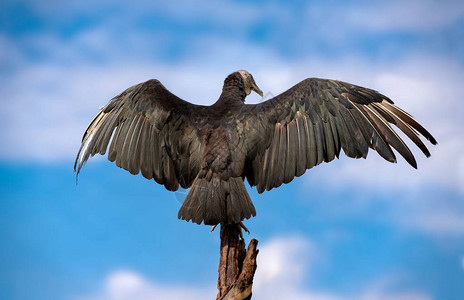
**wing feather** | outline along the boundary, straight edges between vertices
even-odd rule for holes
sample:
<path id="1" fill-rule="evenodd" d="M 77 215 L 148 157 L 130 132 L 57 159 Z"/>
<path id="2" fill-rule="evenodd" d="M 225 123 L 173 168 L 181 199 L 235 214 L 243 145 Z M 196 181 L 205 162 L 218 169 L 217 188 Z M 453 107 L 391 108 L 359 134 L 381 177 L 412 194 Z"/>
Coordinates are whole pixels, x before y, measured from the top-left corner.
<path id="1" fill-rule="evenodd" d="M 136 118 L 133 118 L 122 124 L 122 128 L 120 133 L 119 138 L 116 143 L 117 150 L 116 157 L 116 164 L 117 166 L 122 168 L 127 169 L 127 165 L 126 162 L 128 158 L 128 153 L 127 149 L 129 146 L 130 137 L 133 129 Z"/>
<path id="2" fill-rule="evenodd" d="M 144 177 L 148 179 L 152 179 L 154 175 L 153 168 L 153 152 L 152 147 L 155 146 L 151 143 L 151 139 L 152 131 L 148 119 L 145 118 L 142 128 L 143 128 L 142 132 L 141 141 L 141 172 Z"/>
<path id="3" fill-rule="evenodd" d="M 107 114 L 107 120 L 104 125 L 101 133 L 97 140 L 95 148 L 97 152 L 94 154 L 98 153 L 102 155 L 106 153 L 107 148 L 115 127 L 118 120 L 118 114 Z"/>
<path id="4" fill-rule="evenodd" d="M 151 80 L 131 87 L 112 99 L 91 122 L 84 134 L 81 145 L 77 155 L 74 168 L 78 173 L 87 160 L 96 153 L 105 154 L 109 144 L 108 159 L 133 174 L 141 172 L 143 176 L 164 185 L 168 190 L 176 190 L 180 184 L 186 188 L 191 185 L 200 167 L 200 153 L 203 141 L 200 136 L 195 125 L 196 117 L 202 117 L 192 114 L 201 106 L 194 105 L 183 100 L 172 94 L 158 80 Z M 181 162 L 186 162 L 189 166 L 181 168 Z M 183 138 L 184 132 L 188 133 L 188 138 Z"/>
<path id="5" fill-rule="evenodd" d="M 271 187 L 278 182 L 277 175 L 278 163 L 277 159 L 279 155 L 279 148 L 281 135 L 280 134 L 281 126 L 278 122 L 275 127 L 273 140 L 274 142 L 267 156 L 267 164 L 266 162 L 267 167 L 265 171 L 265 176 L 263 176 L 263 181 L 266 185 L 266 189 Z"/>
<path id="6" fill-rule="evenodd" d="M 396 162 L 396 157 L 385 138 L 382 134 L 378 128 L 376 123 L 369 116 L 364 110 L 362 106 L 361 108 L 357 103 L 353 103 L 354 108 L 357 110 L 358 115 L 358 119 L 364 124 L 362 125 L 365 132 L 368 132 L 368 140 L 372 149 L 376 150 L 379 154 L 381 156 L 386 160 L 392 162 Z"/>
<path id="7" fill-rule="evenodd" d="M 278 151 L 275 155 L 275 159 L 277 160 L 277 169 L 274 169 L 275 176 L 275 180 L 273 184 L 279 186 L 284 182 L 285 176 L 286 160 L 288 145 L 287 135 L 287 131 L 285 126 L 280 126 L 279 131 L 280 137 L 279 142 L 280 140 Z"/>
<path id="8" fill-rule="evenodd" d="M 122 130 L 122 125 L 117 125 L 113 138 L 112 138 L 109 150 L 108 156 L 108 160 L 113 162 L 116 160 L 117 152 L 116 141 L 121 137 L 119 137 Z M 78 166 L 77 171 L 79 174 L 80 168 Z M 82 151 L 79 151 L 78 154 L 79 157 L 79 153 Z"/>
<path id="9" fill-rule="evenodd" d="M 318 146 L 314 129 L 313 124 L 307 117 L 303 117 L 304 123 L 308 138 L 307 141 L 307 148 L 306 165 L 306 169 L 308 169 L 316 165 L 317 165 L 317 160 L 318 154 L 317 148 Z M 319 146 L 322 147 L 322 145 Z"/>
<path id="10" fill-rule="evenodd" d="M 328 121 L 323 123 L 323 129 L 325 136 L 326 149 L 325 154 L 325 161 L 327 162 L 332 161 L 335 157 L 336 153 L 335 152 L 335 145 L 334 138 L 332 134 L 332 132 L 331 123 Z"/>
<path id="11" fill-rule="evenodd" d="M 320 119 L 319 118 L 319 122 L 313 123 L 314 134 L 315 136 L 316 141 L 314 145 L 316 149 L 317 156 L 315 165 L 317 165 L 323 162 L 325 158 L 325 150 L 326 144 L 325 139 L 325 135 L 322 128 L 322 120 Z"/>
<path id="12" fill-rule="evenodd" d="M 122 137 L 119 141 L 122 143 L 117 147 L 122 150 L 118 152 L 116 161 L 116 165 L 129 171 L 130 171 L 129 166 L 129 161 L 131 157 L 132 153 L 130 153 L 129 148 L 130 150 L 132 138 L 135 132 L 136 126 L 138 122 L 138 120 L 140 116 L 138 113 L 132 120 L 126 131 L 122 133 L 124 133 L 124 140 Z"/>
<path id="13" fill-rule="evenodd" d="M 379 104 L 373 104 L 373 107 L 386 118 L 387 116 L 391 118 L 392 118 L 391 124 L 392 123 L 393 123 L 402 131 L 419 147 L 426 157 L 430 157 L 430 153 L 429 151 L 424 144 L 415 130 L 408 124 L 401 119 L 397 117 L 394 113 L 384 106 L 383 106 Z"/>
<path id="14" fill-rule="evenodd" d="M 398 151 L 406 160 L 410 165 L 417 169 L 417 164 L 413 155 L 410 150 L 403 141 L 397 134 L 384 118 L 379 114 L 374 111 L 369 105 L 364 107 L 366 111 L 370 117 L 375 123 L 385 138 L 385 141 Z"/>
<path id="15" fill-rule="evenodd" d="M 139 173 L 141 165 L 140 166 L 141 151 L 140 146 L 141 142 L 140 138 L 143 133 L 143 129 L 142 125 L 144 122 L 144 118 L 140 115 L 139 115 L 136 126 L 135 126 L 130 144 L 129 153 L 130 156 L 128 168 L 129 172 L 134 175 Z"/>
<path id="16" fill-rule="evenodd" d="M 311 78 L 303 81 L 281 94 L 265 102 L 249 106 L 247 118 L 255 120 L 255 125 L 262 136 L 261 140 L 268 141 L 265 147 L 260 147 L 249 153 L 252 171 L 255 180 L 250 180 L 260 193 L 289 182 L 296 176 L 301 176 L 306 170 L 324 162 L 328 162 L 339 156 L 341 148 L 349 158 L 366 158 L 370 147 L 387 161 L 396 162 L 396 158 L 391 146 L 412 166 L 417 167 L 414 156 L 406 144 L 390 124 L 394 125 L 413 141 L 427 157 L 430 153 L 420 138 L 418 132 L 433 144 L 437 142 L 428 131 L 407 113 L 395 106 L 391 100 L 376 91 L 340 81 Z M 249 136 L 249 140 L 260 140 L 255 136 Z M 257 134 L 253 130 L 250 135 Z"/>
<path id="17" fill-rule="evenodd" d="M 288 123 L 286 127 L 287 143 L 286 162 L 285 164 L 286 166 L 284 170 L 285 174 L 284 175 L 284 183 L 288 183 L 292 180 L 296 173 L 296 160 L 298 160 L 298 153 L 297 148 L 299 148 L 296 128 L 295 121 L 291 121 L 293 122 Z"/>
<path id="18" fill-rule="evenodd" d="M 428 140 L 434 145 L 438 144 L 437 143 L 437 142 L 433 136 L 420 124 L 415 120 L 414 121 L 413 117 L 406 112 L 391 103 L 385 102 L 384 105 L 387 108 L 393 113 L 395 114 L 406 123 L 410 125 L 419 132 Z"/>
<path id="19" fill-rule="evenodd" d="M 300 176 L 305 172 L 306 168 L 307 158 L 306 159 L 307 145 L 307 133 L 305 130 L 303 118 L 300 112 L 298 111 L 296 115 L 296 123 L 295 121 L 296 126 L 298 142 L 299 147 L 298 148 L 298 158 L 296 161 L 296 176 Z"/>

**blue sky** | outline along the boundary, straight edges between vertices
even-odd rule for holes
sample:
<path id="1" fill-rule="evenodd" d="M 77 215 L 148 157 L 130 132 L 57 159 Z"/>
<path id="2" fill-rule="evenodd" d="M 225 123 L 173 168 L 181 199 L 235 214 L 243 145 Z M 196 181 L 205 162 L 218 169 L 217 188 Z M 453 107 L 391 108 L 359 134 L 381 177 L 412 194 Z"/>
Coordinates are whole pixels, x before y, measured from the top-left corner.
<path id="1" fill-rule="evenodd" d="M 215 296 L 219 253 L 219 231 L 209 233 L 210 228 L 177 220 L 177 214 L 184 191 L 173 193 L 139 175 L 133 176 L 99 156 L 88 161 L 76 185 L 72 166 L 83 132 L 93 117 L 109 99 L 131 85 L 155 77 L 184 100 L 209 105 L 218 98 L 224 77 L 237 69 L 248 69 L 267 96 L 279 94 L 308 76 L 339 79 L 379 90 L 413 115 L 432 132 L 440 144 L 430 149 L 433 157 L 426 159 L 417 151 L 419 170 L 411 169 L 403 159 L 391 165 L 371 151 L 367 160 L 341 159 L 312 169 L 289 184 L 261 195 L 249 188 L 258 216 L 245 222 L 252 234 L 245 239 L 258 238 L 260 251 L 253 299 L 382 300 L 462 299 L 464 295 L 464 202 L 463 108 L 460 98 L 464 91 L 464 6 L 462 1 L 256 1 L 130 1 L 4 1 L 0 3 L 0 236 L 0 299 L 202 299 Z M 251 103 L 261 101 L 255 94 L 246 99 Z"/>

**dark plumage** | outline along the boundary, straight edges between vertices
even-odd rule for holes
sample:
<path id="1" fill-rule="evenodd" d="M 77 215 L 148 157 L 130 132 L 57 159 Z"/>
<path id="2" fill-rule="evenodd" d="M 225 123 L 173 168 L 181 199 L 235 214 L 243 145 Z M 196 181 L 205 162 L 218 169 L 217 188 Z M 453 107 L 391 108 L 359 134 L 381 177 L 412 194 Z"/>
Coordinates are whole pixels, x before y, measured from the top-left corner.
<path id="1" fill-rule="evenodd" d="M 165 186 L 168 190 L 175 191 L 178 187 L 191 188 L 178 214 L 179 218 L 201 224 L 238 223 L 257 214 L 244 185 L 244 178 L 261 193 L 288 182 L 324 161 L 328 162 L 339 156 L 341 148 L 349 158 L 366 158 L 369 148 L 376 150 L 383 158 L 391 162 L 397 161 L 391 146 L 413 167 L 418 167 L 413 154 L 391 126 L 395 125 L 422 150 L 427 157 L 430 153 L 419 137 L 419 133 L 432 143 L 437 144 L 433 136 L 407 113 L 395 106 L 390 99 L 373 90 L 339 81 L 314 78 L 305 79 L 285 92 L 265 102 L 252 105 L 244 103 L 245 97 L 253 90 L 263 96 L 252 77 L 247 71 L 238 71 L 226 77 L 222 93 L 216 103 L 210 106 L 198 106 L 182 100 L 168 91 L 158 80 L 151 80 L 131 87 L 112 99 L 93 120 L 84 134 L 74 167 L 78 173 L 89 157 L 97 153 L 105 154 L 109 144 L 108 159 L 133 174 L 141 172 L 143 176 Z"/>

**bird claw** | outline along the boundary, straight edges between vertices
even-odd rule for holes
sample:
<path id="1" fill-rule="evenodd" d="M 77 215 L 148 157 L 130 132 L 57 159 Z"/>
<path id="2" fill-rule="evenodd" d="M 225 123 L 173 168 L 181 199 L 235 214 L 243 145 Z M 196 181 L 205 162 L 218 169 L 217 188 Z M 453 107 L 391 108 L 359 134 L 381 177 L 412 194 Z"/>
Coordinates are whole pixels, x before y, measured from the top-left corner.
<path id="1" fill-rule="evenodd" d="M 211 234 L 215 229 L 217 227 L 217 223 L 216 225 L 213 225 L 210 231 Z"/>

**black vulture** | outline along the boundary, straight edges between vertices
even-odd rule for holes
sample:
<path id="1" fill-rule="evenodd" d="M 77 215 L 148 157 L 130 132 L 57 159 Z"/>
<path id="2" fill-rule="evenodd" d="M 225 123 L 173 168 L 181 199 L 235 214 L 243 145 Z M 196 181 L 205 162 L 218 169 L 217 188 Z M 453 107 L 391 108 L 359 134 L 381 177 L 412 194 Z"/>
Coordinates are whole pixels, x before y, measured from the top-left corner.
<path id="1" fill-rule="evenodd" d="M 166 89 L 158 80 L 153 79 L 130 87 L 110 101 L 91 122 L 84 134 L 74 167 L 77 174 L 89 157 L 97 153 L 104 155 L 108 149 L 108 159 L 133 174 L 141 173 L 147 179 L 153 179 L 170 191 L 176 191 L 179 186 L 190 189 L 178 215 L 180 219 L 206 225 L 239 223 L 257 214 L 244 184 L 244 179 L 260 193 L 290 182 L 296 176 L 300 176 L 307 170 L 323 162 L 329 162 L 339 156 L 341 148 L 349 158 L 366 158 L 369 148 L 375 149 L 381 157 L 391 162 L 397 161 L 392 146 L 412 167 L 417 168 L 415 158 L 407 146 L 390 125 L 395 124 L 428 158 L 430 153 L 420 138 L 419 133 L 433 144 L 437 143 L 430 133 L 407 113 L 398 107 L 387 97 L 373 90 L 341 81 L 315 78 L 307 78 L 274 98 L 258 104 L 245 104 L 245 98 L 253 91 L 263 96 L 250 73 L 242 70 L 230 74 L 225 80 L 222 93 L 217 101 L 211 106 L 194 105 L 179 98 Z"/>

